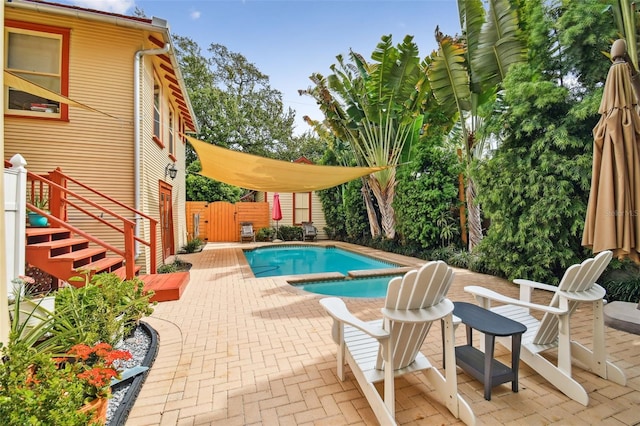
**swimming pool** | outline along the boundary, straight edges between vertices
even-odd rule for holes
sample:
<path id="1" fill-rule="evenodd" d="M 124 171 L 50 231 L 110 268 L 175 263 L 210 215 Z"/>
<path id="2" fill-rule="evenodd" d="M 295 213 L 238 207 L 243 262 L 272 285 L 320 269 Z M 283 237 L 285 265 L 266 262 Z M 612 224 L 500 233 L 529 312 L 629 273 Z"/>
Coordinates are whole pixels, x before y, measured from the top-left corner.
<path id="1" fill-rule="evenodd" d="M 328 272 L 338 272 L 348 276 L 349 271 L 397 268 L 399 265 L 358 254 L 332 246 L 316 246 L 292 245 L 291 246 L 261 247 L 249 250 L 244 250 L 244 254 L 256 278 L 263 277 L 289 275 L 310 274 Z"/>
<path id="2" fill-rule="evenodd" d="M 348 297 L 365 298 L 382 298 L 386 296 L 387 288 L 389 281 L 393 278 L 402 275 L 389 275 L 385 276 L 376 276 L 361 278 L 334 280 L 330 280 L 307 282 L 293 285 L 299 289 L 317 294 Z"/>

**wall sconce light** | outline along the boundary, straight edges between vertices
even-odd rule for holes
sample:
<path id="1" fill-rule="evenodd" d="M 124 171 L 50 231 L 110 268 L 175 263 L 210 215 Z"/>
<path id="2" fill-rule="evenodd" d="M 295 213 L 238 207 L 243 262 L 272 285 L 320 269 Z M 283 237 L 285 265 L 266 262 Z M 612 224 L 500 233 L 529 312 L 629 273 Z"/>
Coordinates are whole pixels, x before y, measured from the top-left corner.
<path id="1" fill-rule="evenodd" d="M 166 179 L 167 175 L 173 180 L 177 175 L 178 170 L 173 163 L 169 163 L 165 168 L 165 177 Z"/>

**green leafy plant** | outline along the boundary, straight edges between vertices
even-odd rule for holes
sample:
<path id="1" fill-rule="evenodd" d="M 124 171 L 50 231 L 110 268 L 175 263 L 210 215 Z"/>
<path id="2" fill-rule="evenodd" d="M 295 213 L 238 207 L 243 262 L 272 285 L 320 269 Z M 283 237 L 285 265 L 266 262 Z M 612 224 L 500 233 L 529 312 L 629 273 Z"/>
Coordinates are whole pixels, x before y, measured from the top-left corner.
<path id="1" fill-rule="evenodd" d="M 277 237 L 285 241 L 301 241 L 303 236 L 302 232 L 302 228 L 297 226 L 278 226 L 278 233 Z"/>
<path id="2" fill-rule="evenodd" d="M 178 271 L 178 267 L 174 263 L 170 263 L 168 264 L 164 264 L 158 267 L 156 272 L 160 274 L 173 273 Z"/>
<path id="3" fill-rule="evenodd" d="M 259 229 L 256 234 L 256 241 L 263 242 L 269 241 L 273 240 L 275 233 L 275 228 L 265 227 Z"/>
<path id="4" fill-rule="evenodd" d="M 198 238 L 194 238 L 189 240 L 188 240 L 187 244 L 185 244 L 183 248 L 186 253 L 193 253 L 197 251 L 202 245 L 202 240 Z"/>
<path id="5" fill-rule="evenodd" d="M 75 366 L 70 363 L 61 366 L 48 354 L 37 351 L 26 343 L 17 340 L 13 334 L 8 345 L 2 348 L 3 361 L 0 365 L 0 418 L 3 424 L 9 426 L 36 425 L 55 425 L 72 426 L 89 424 L 88 415 L 77 411 L 83 403 L 83 384 L 76 376 Z"/>
<path id="6" fill-rule="evenodd" d="M 93 344 L 100 341 L 114 345 L 132 330 L 142 317 L 150 315 L 153 311 L 152 304 L 150 300 L 154 293 L 144 290 L 142 281 L 136 278 L 129 280 L 123 280 L 113 273 L 96 274 L 89 280 L 89 275 L 85 274 L 85 285 L 79 288 L 71 287 L 66 287 L 59 290 L 56 295 L 56 313 L 55 318 L 56 330 L 63 330 L 74 329 L 78 330 L 75 336 L 66 332 L 65 336 L 69 347 L 79 343 Z M 57 315 L 59 307 L 66 315 Z"/>
<path id="7" fill-rule="evenodd" d="M 10 333 L 13 340 L 30 348 L 37 352 L 46 353 L 63 353 L 66 349 L 53 332 L 55 312 L 50 311 L 41 306 L 42 300 L 35 301 L 20 293 L 16 293 L 14 302 L 10 311 L 11 326 Z M 32 303 L 24 303 L 30 301 Z"/>
<path id="8" fill-rule="evenodd" d="M 192 264 L 184 261 L 176 257 L 172 263 L 164 264 L 157 268 L 157 273 L 161 274 L 168 273 L 172 273 L 182 271 L 186 271 L 191 268 Z"/>
<path id="9" fill-rule="evenodd" d="M 47 211 L 48 209 L 48 201 L 49 203 L 48 197 L 35 195 L 33 199 L 32 201 L 31 199 L 31 204 L 38 209 Z"/>

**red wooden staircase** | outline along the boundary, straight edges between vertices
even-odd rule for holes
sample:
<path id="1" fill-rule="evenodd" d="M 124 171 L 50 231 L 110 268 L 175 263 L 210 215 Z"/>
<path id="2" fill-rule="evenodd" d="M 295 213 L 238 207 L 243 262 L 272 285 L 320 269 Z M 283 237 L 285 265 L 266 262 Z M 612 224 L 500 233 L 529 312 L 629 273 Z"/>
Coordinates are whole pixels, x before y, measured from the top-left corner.
<path id="1" fill-rule="evenodd" d="M 26 229 L 26 259 L 28 263 L 48 273 L 61 280 L 68 281 L 70 277 L 78 276 L 78 270 L 85 270 L 94 273 L 113 272 L 125 279 L 124 257 L 117 255 L 109 255 L 107 249 L 99 246 L 91 247 L 88 239 L 80 237 L 74 237 L 70 230 L 62 227 L 33 227 Z M 136 265 L 134 269 L 137 274 L 141 267 Z"/>
<path id="2" fill-rule="evenodd" d="M 59 168 L 45 176 L 41 176 L 28 172 L 27 209 L 47 217 L 49 222 L 48 227 L 26 227 L 25 262 L 58 279 L 77 286 L 84 285 L 84 279 L 76 281 L 69 281 L 70 277 L 107 272 L 112 272 L 124 279 L 131 279 L 136 276 L 144 282 L 146 290 L 153 290 L 155 294 L 151 301 L 178 300 L 189 280 L 189 273 L 163 274 L 156 274 L 156 234 L 157 224 L 156 220 L 111 198 L 89 187 L 62 173 Z M 96 229 L 97 224 L 109 229 L 113 234 L 122 236 L 122 243 L 115 245 L 102 240 L 68 222 L 70 208 L 76 214 L 90 217 Z M 146 241 L 135 233 L 136 223 L 104 206 L 110 203 L 120 211 L 125 211 L 134 216 L 148 221 L 150 236 Z M 135 243 L 148 246 L 149 266 L 148 274 L 139 275 L 141 268 L 135 261 Z M 36 207 L 34 199 L 48 199 L 49 212 Z M 74 184 L 82 190 L 83 194 L 69 188 L 70 184 Z M 100 199 L 104 201 L 99 203 L 95 199 Z"/>

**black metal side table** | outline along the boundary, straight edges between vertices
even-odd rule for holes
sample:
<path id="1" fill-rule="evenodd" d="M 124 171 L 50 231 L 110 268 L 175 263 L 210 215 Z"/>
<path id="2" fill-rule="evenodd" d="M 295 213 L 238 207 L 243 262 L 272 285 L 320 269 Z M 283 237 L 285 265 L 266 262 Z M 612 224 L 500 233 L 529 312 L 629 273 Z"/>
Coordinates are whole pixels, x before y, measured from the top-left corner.
<path id="1" fill-rule="evenodd" d="M 491 400 L 491 390 L 494 386 L 511 381 L 513 392 L 518 392 L 518 375 L 521 339 L 523 333 L 528 329 L 522 324 L 473 304 L 462 302 L 454 302 L 454 309 L 453 314 L 461 320 L 466 326 L 467 345 L 455 347 L 456 364 L 469 374 L 484 384 L 484 396 L 486 400 Z M 494 359 L 495 336 L 512 336 L 512 364 L 510 368 Z M 485 334 L 485 349 L 484 353 L 472 346 L 472 332 L 473 328 Z"/>

